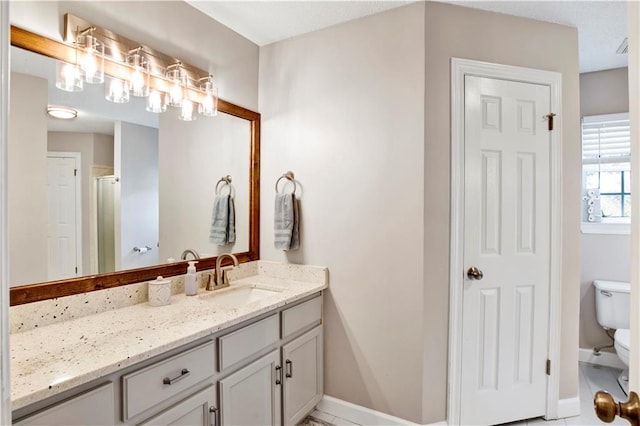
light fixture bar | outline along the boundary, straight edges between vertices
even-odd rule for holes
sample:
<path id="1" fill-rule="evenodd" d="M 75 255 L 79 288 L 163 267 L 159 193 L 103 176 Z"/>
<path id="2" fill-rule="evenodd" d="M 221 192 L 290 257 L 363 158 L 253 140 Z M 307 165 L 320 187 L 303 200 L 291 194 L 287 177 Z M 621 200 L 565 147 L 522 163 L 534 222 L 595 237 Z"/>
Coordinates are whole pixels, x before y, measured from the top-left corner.
<path id="1" fill-rule="evenodd" d="M 17 47 L 21 48 L 61 61 L 69 63 L 75 63 L 76 57 L 76 50 L 74 46 L 52 39 L 40 36 L 30 31 L 11 25 L 11 45 Z M 258 120 L 261 114 L 230 102 L 219 97 L 218 102 L 218 111 L 227 114 L 249 120 Z M 105 75 L 126 79 L 130 74 L 130 67 L 121 63 L 106 58 L 105 63 Z M 166 92 L 166 81 L 162 78 L 151 76 L 151 88 Z M 187 98 L 198 103 L 202 95 L 202 91 L 191 88 L 185 90 Z M 33 41 L 37 38 L 37 42 Z"/>
<path id="2" fill-rule="evenodd" d="M 189 86 L 197 87 L 195 85 L 198 80 L 209 75 L 210 73 L 146 46 L 83 19 L 72 14 L 68 13 L 64 15 L 64 40 L 68 43 L 74 43 L 79 35 L 83 32 L 90 31 L 93 36 L 100 39 L 104 43 L 105 49 L 105 54 L 107 61 L 111 58 L 120 62 L 126 62 L 126 56 L 133 47 L 139 47 L 139 53 L 145 57 L 149 63 L 150 74 L 153 76 L 163 76 L 167 68 L 171 65 L 181 61 L 181 66 L 189 81 Z"/>

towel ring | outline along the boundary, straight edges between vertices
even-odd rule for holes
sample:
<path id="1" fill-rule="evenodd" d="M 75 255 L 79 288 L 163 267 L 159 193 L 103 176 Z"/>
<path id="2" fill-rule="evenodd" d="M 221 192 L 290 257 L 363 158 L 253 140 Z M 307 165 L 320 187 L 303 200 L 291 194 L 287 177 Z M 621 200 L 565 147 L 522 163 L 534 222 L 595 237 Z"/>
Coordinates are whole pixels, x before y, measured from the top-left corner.
<path id="1" fill-rule="evenodd" d="M 286 179 L 293 183 L 293 193 L 295 194 L 296 190 L 296 186 L 295 177 L 294 173 L 292 171 L 288 171 L 285 173 L 276 181 L 275 188 L 276 193 L 279 193 L 278 186 L 279 182 L 283 179 Z"/>
<path id="2" fill-rule="evenodd" d="M 221 177 L 216 184 L 215 191 L 216 195 L 218 195 L 220 190 L 219 188 L 220 184 L 226 185 L 229 186 L 229 196 L 231 193 L 231 189 L 230 185 L 232 181 L 232 177 L 230 175 L 226 175 L 226 176 Z"/>

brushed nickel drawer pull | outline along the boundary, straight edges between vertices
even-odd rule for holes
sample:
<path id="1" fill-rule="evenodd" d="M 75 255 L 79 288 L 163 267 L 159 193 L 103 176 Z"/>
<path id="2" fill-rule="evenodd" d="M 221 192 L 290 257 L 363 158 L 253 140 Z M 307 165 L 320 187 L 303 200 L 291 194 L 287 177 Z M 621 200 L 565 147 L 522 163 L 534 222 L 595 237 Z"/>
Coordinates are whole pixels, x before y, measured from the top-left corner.
<path id="1" fill-rule="evenodd" d="M 280 385 L 282 382 L 282 368 L 281 366 L 277 366 L 275 367 L 276 373 L 276 378 L 275 383 L 276 385 Z"/>
<path id="2" fill-rule="evenodd" d="M 292 361 L 288 359 L 285 361 L 286 367 L 286 372 L 285 377 L 290 378 L 292 377 Z"/>
<path id="3" fill-rule="evenodd" d="M 167 385 L 171 385 L 185 378 L 190 375 L 190 371 L 188 369 L 184 368 L 181 371 L 180 375 L 174 378 L 170 378 L 166 377 L 163 380 L 163 384 Z"/>
<path id="4" fill-rule="evenodd" d="M 210 424 L 211 426 L 215 426 L 217 425 L 216 414 L 217 416 L 217 411 L 216 407 L 212 406 L 210 408 L 209 406 L 210 420 Z"/>

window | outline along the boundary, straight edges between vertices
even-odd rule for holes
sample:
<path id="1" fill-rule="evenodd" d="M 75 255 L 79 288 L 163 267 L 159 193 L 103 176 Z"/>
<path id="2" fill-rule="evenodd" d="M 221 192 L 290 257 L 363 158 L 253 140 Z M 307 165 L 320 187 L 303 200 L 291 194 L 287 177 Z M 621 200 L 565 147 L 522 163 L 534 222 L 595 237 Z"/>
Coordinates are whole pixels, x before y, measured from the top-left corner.
<path id="1" fill-rule="evenodd" d="M 629 228 L 631 211 L 630 126 L 628 113 L 583 117 L 582 124 L 583 197 L 583 232 L 618 233 L 629 233 Z"/>

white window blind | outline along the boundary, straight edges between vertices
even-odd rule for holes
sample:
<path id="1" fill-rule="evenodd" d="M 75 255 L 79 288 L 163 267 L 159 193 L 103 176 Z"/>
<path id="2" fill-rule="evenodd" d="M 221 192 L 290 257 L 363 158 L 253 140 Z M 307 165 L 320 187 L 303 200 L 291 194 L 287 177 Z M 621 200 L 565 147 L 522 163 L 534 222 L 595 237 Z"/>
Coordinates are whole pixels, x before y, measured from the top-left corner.
<path id="1" fill-rule="evenodd" d="M 611 114 L 596 116 L 587 116 L 583 118 L 582 122 L 583 164 L 596 164 L 619 163 L 630 162 L 630 126 L 628 113 L 623 113 L 619 114 Z"/>

